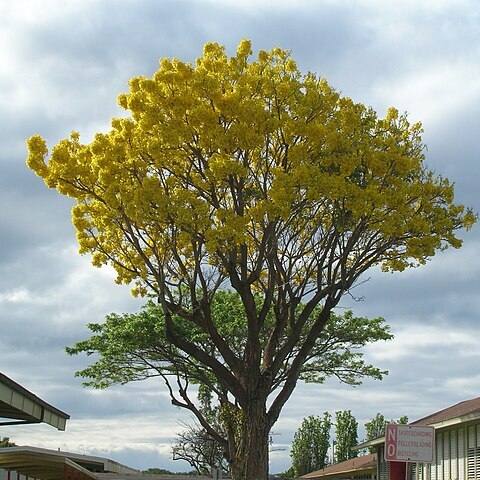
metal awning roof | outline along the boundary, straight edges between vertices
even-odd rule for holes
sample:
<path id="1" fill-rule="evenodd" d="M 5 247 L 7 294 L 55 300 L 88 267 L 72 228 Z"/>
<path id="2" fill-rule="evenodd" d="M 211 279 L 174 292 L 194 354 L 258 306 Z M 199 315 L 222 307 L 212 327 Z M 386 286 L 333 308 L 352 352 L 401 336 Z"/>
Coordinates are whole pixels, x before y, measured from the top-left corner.
<path id="1" fill-rule="evenodd" d="M 43 422 L 55 427 L 59 430 L 65 430 L 66 425 L 66 421 L 70 416 L 49 404 L 38 397 L 0 372 L 0 425 L 14 425 L 28 423 L 39 423 Z M 2 421 L 2 419 L 8 419 L 8 421 Z"/>
<path id="2" fill-rule="evenodd" d="M 11 447 L 0 449 L 0 468 L 7 470 L 12 470 L 29 478 L 45 480 L 97 480 L 95 474 L 63 455 L 57 455 L 45 453 L 42 449 L 36 449 L 32 447 Z"/>
<path id="3" fill-rule="evenodd" d="M 46 449 L 28 446 L 0 448 L 0 469 L 15 471 L 29 478 L 41 480 L 99 480 L 97 474 L 102 473 L 114 475 L 122 474 L 134 478 L 139 471 L 107 458 Z"/>

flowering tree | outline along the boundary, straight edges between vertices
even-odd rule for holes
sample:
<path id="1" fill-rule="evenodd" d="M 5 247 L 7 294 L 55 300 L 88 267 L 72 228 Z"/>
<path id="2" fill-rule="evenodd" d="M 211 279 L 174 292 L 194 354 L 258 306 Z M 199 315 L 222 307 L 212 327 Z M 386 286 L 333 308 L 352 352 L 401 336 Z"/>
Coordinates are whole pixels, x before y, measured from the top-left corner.
<path id="1" fill-rule="evenodd" d="M 72 212 L 81 253 L 91 253 L 95 265 L 111 264 L 118 271 L 117 283 L 134 283 L 135 295 L 155 294 L 163 309 L 168 339 L 175 347 L 211 370 L 220 380 L 239 419 L 240 437 L 230 443 L 234 460 L 231 465 L 236 478 L 264 479 L 268 470 L 268 433 L 292 392 L 321 332 L 325 329 L 338 302 L 372 266 L 379 265 L 385 270 L 398 271 L 424 263 L 440 249 L 461 246 L 455 230 L 471 227 L 476 217 L 453 201 L 453 185 L 425 168 L 420 124 L 411 124 L 393 108 L 382 119 L 371 109 L 337 94 L 326 81 L 310 73 L 303 75 L 286 50 L 261 51 L 253 62 L 250 42 L 242 40 L 235 56 L 229 58 L 219 44 L 209 43 L 195 65 L 163 58 L 153 78 L 137 77 L 130 80 L 130 92 L 119 96 L 119 104 L 132 113 L 129 118 L 113 119 L 111 132 L 97 135 L 90 144 L 81 144 L 78 132 L 56 144 L 49 158 L 45 141 L 38 134 L 28 139 L 28 165 L 52 188 L 77 200 Z M 247 320 L 247 335 L 240 355 L 233 350 L 228 337 L 220 334 L 211 312 L 215 292 L 224 287 L 239 293 Z M 216 347 L 213 355 L 182 335 L 174 316 L 204 331 Z M 266 322 L 271 313 L 275 321 Z"/>

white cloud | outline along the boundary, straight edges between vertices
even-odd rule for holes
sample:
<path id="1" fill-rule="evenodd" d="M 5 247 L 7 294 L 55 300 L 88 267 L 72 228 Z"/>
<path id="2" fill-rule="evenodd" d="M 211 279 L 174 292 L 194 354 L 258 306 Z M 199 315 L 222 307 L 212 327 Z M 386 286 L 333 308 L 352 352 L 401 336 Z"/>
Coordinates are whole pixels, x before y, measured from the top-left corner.
<path id="1" fill-rule="evenodd" d="M 367 348 L 368 356 L 376 362 L 388 361 L 394 366 L 401 365 L 403 359 L 408 358 L 413 358 L 424 361 L 425 358 L 436 357 L 439 349 L 446 351 L 455 351 L 456 355 L 464 359 L 467 357 L 472 357 L 480 359 L 480 350 L 478 350 L 478 340 L 476 337 L 476 330 L 470 330 L 467 328 L 460 329 L 445 326 L 444 322 L 438 322 L 438 325 L 411 325 L 403 329 L 394 328 L 394 333 L 395 337 L 393 341 L 373 345 Z"/>
<path id="2" fill-rule="evenodd" d="M 472 397 L 477 397 L 480 391 L 480 375 L 467 375 L 469 376 L 447 378 L 445 381 L 445 388 L 449 390 L 458 391 L 462 392 L 466 399 Z"/>
<path id="3" fill-rule="evenodd" d="M 24 288 L 18 288 L 14 289 L 0 293 L 0 303 L 13 303 L 28 302 L 29 298 L 28 291 Z"/>
<path id="4" fill-rule="evenodd" d="M 123 458 L 128 454 L 131 458 L 128 465 L 136 468 L 161 467 L 171 459 L 171 443 L 177 432 L 181 431 L 176 414 L 168 415 L 162 415 L 149 413 L 148 415 L 129 415 L 122 418 L 68 420 L 66 430 L 62 432 L 56 432 L 50 427 L 43 425 L 36 426 L 30 425 L 13 429 L 7 428 L 5 434 L 19 445 L 28 445 L 55 450 L 59 449 L 63 451 L 79 453 L 89 455 L 99 455 L 114 459 L 123 463 L 128 463 Z M 135 454 L 147 455 L 149 458 L 158 456 L 159 464 L 142 465 L 135 462 Z M 175 468 L 185 468 L 185 464 L 175 464 Z"/>
<path id="5" fill-rule="evenodd" d="M 380 80 L 374 87 L 377 97 L 383 104 L 397 106 L 402 110 L 406 110 L 415 121 L 420 120 L 432 127 L 437 123 L 443 122 L 446 118 L 459 115 L 463 110 L 478 102 L 480 98 L 480 86 L 477 80 L 480 76 L 480 64 L 469 59 L 464 59 L 452 62 L 420 65 L 416 65 L 412 70 L 405 72 L 394 79 L 388 78 Z"/>

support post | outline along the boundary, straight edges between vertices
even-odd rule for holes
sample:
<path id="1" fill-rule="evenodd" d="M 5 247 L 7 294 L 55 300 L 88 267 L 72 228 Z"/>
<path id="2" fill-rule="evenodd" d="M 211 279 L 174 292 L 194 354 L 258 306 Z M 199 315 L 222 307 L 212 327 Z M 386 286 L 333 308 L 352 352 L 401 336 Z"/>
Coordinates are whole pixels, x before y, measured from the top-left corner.
<path id="1" fill-rule="evenodd" d="M 407 470 L 406 467 L 407 463 L 406 462 L 402 462 L 390 461 L 389 464 L 389 480 L 405 480 L 406 478 L 406 474 Z"/>

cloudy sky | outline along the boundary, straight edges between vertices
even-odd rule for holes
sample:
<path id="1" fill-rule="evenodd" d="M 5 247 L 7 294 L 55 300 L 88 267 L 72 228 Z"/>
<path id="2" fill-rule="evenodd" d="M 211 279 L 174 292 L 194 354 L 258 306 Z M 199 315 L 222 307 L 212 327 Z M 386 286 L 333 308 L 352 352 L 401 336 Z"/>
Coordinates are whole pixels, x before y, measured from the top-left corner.
<path id="1" fill-rule="evenodd" d="M 219 41 L 232 55 L 242 37 L 251 39 L 255 51 L 279 46 L 290 50 L 301 69 L 325 76 L 336 89 L 384 114 L 391 104 L 424 124 L 429 168 L 455 181 L 457 200 L 480 211 L 479 179 L 480 71 L 480 3 L 475 0 L 405 0 L 401 2 L 385 0 L 15 0 L 0 0 L 0 356 L 0 371 L 72 416 L 64 433 L 45 425 L 2 428 L 0 434 L 18 443 L 106 456 L 136 468 L 159 467 L 184 470 L 189 466 L 170 461 L 170 441 L 188 416 L 171 406 L 161 384 L 156 380 L 99 392 L 83 389 L 73 373 L 87 363 L 85 358 L 67 358 L 63 348 L 87 336 L 86 322 L 101 321 L 108 312 L 135 311 L 139 306 L 127 289 L 114 284 L 112 272 L 91 268 L 88 257 L 79 257 L 70 220 L 70 202 L 49 189 L 25 167 L 25 139 L 38 132 L 52 145 L 76 129 L 86 141 L 97 131 L 108 129 L 111 117 L 121 114 L 115 102 L 118 94 L 126 91 L 129 77 L 154 73 L 160 58 L 166 56 L 194 62 L 206 41 Z M 271 472 L 289 468 L 288 445 L 303 416 L 350 409 L 361 426 L 379 411 L 390 419 L 405 415 L 413 420 L 460 401 L 480 395 L 479 348 L 480 227 L 465 234 L 463 249 L 438 254 L 426 267 L 396 275 L 371 271 L 370 280 L 355 291 L 364 300 L 353 305 L 356 314 L 385 317 L 392 327 L 395 341 L 367 349 L 368 359 L 391 373 L 383 382 L 369 382 L 353 390 L 331 381 L 322 386 L 299 386 L 275 428 L 276 451 L 271 454 Z M 346 298 L 343 307 L 353 304 Z"/>

